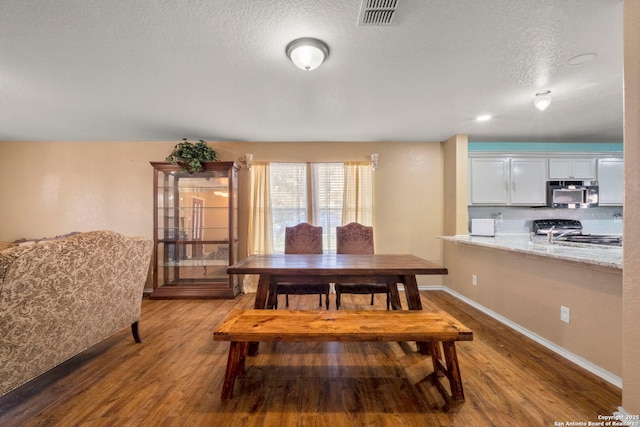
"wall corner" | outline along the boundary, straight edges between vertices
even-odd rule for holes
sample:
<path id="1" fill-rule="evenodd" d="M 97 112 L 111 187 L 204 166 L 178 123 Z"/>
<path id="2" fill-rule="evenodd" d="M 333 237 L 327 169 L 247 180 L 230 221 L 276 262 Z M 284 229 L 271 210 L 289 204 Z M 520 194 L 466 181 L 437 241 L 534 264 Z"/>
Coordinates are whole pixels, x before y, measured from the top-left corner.
<path id="1" fill-rule="evenodd" d="M 468 209 L 467 205 L 468 197 L 468 136 L 465 134 L 457 134 L 447 140 L 442 142 L 443 148 L 444 194 L 443 231 L 445 235 L 468 234 Z"/>

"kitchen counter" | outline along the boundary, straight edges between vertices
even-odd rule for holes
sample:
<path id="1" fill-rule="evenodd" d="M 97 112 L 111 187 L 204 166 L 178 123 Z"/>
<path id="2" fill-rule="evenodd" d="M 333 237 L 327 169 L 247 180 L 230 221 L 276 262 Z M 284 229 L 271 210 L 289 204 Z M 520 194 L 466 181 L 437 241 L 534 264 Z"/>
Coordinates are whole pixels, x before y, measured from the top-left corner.
<path id="1" fill-rule="evenodd" d="M 460 235 L 443 237 L 443 263 L 450 273 L 443 277 L 443 285 L 451 292 L 508 325 L 612 383 L 621 385 L 622 361 L 619 355 L 622 350 L 623 268 L 622 247 L 558 242 L 550 246 L 545 236 L 533 236 L 532 242 L 526 233 L 500 233 L 495 237 Z M 562 321 L 562 306 L 569 310 L 570 322 Z"/>
<path id="2" fill-rule="evenodd" d="M 439 236 L 440 239 L 460 244 L 484 247 L 498 250 L 502 250 L 538 256 L 578 262 L 600 266 L 622 269 L 622 247 L 578 243 L 562 242 L 548 243 L 546 236 L 534 236 L 531 241 L 528 234 L 510 234 L 490 237 L 463 235 L 449 236 Z"/>

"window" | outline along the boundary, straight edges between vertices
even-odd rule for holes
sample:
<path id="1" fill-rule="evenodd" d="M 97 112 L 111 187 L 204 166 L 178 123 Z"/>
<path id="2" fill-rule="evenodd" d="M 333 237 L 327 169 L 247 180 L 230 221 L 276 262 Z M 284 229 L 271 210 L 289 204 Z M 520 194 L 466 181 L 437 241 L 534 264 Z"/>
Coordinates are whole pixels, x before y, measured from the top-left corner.
<path id="1" fill-rule="evenodd" d="M 285 228 L 303 222 L 307 222 L 308 215 L 306 163 L 272 163 L 270 169 L 270 192 L 273 236 L 273 248 L 275 253 L 284 253 L 284 244 Z"/>
<path id="2" fill-rule="evenodd" d="M 270 192 L 272 215 L 273 239 L 274 253 L 284 253 L 284 242 L 285 228 L 302 222 L 306 222 L 323 227 L 323 243 L 325 252 L 335 252 L 336 248 L 335 237 L 335 227 L 343 224 L 342 220 L 344 189 L 344 163 L 271 163 L 270 172 Z"/>
<path id="3" fill-rule="evenodd" d="M 341 163 L 312 163 L 311 168 L 313 201 L 312 202 L 312 217 L 313 225 L 323 226 L 323 243 L 325 252 L 336 252 L 336 244 L 335 227 L 342 225 L 343 219 L 342 215 L 343 211 L 344 187 L 344 165 Z"/>

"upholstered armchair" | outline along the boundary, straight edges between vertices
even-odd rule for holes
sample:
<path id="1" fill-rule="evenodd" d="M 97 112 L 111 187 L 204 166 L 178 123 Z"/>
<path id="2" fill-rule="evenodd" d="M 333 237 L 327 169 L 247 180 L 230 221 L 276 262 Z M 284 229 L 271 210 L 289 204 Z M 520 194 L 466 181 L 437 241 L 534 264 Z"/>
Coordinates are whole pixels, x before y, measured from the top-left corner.
<path id="1" fill-rule="evenodd" d="M 144 288 L 147 278 L 154 241 L 148 238 L 125 236 L 112 231 L 93 231 L 50 239 L 44 239 L 36 243 L 9 248 L 0 252 L 0 397 L 130 325 L 135 341 L 140 342 L 138 330 Z"/>
<path id="2" fill-rule="evenodd" d="M 285 254 L 323 254 L 322 227 L 314 226 L 305 222 L 292 227 L 286 227 L 285 232 Z M 330 283 L 319 284 L 289 283 L 278 283 L 275 298 L 271 299 L 270 304 L 277 309 L 278 304 L 277 297 L 280 294 L 284 294 L 286 299 L 286 306 L 289 307 L 289 295 L 294 294 L 319 294 L 319 306 L 322 307 L 322 296 L 325 295 L 327 310 L 329 307 L 329 299 Z"/>
<path id="3" fill-rule="evenodd" d="M 355 222 L 342 226 L 336 227 L 337 254 L 374 254 L 373 226 L 365 226 Z M 382 293 L 387 295 L 387 309 L 390 309 L 390 301 L 389 286 L 385 283 L 355 284 L 335 283 L 336 301 L 336 308 L 339 309 L 341 302 L 341 295 L 345 293 L 352 294 L 371 294 L 371 305 L 374 305 L 374 295 L 377 293 Z"/>

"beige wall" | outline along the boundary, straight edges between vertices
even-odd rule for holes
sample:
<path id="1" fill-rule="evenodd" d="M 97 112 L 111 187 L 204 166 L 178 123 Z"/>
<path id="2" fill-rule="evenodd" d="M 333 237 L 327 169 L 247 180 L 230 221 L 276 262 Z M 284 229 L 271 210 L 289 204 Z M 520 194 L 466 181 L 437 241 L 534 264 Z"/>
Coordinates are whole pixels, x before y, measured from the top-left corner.
<path id="1" fill-rule="evenodd" d="M 148 161 L 163 161 L 176 142 L 90 142 L 84 143 L 62 142 L 0 142 L 0 195 L 5 209 L 0 209 L 0 241 L 51 236 L 77 231 L 108 229 L 131 235 L 152 236 L 152 169 Z M 442 234 L 443 190 L 443 157 L 441 143 L 316 142 L 290 143 L 266 142 L 211 142 L 224 161 L 236 161 L 246 153 L 252 153 L 255 161 L 322 161 L 369 160 L 372 153 L 380 154 L 379 167 L 374 173 L 374 223 L 377 252 L 410 253 L 442 263 L 441 242 L 435 237 Z M 246 201 L 248 174 L 245 168 L 240 171 L 241 206 L 240 239 L 246 239 Z M 419 277 L 420 284 L 441 284 L 441 277 Z"/>
<path id="2" fill-rule="evenodd" d="M 640 415 L 640 196 L 640 170 L 637 166 L 640 161 L 640 24 L 640 1 L 624 1 L 624 8 L 624 112 L 624 149 L 625 165 L 634 165 L 630 167 L 625 167 L 624 248 L 624 305 L 623 336 L 624 341 L 623 358 L 623 407 L 627 413 Z"/>
<path id="3" fill-rule="evenodd" d="M 163 154 L 169 151 L 173 144 L 82 143 L 62 142 L 0 142 L 0 188 L 3 207 L 0 211 L 0 240 L 14 240 L 20 238 L 38 238 L 76 231 L 108 229 L 131 235 L 151 236 L 152 206 L 152 170 L 148 161 L 161 159 Z"/>
<path id="4" fill-rule="evenodd" d="M 443 230 L 445 235 L 468 234 L 468 211 L 467 207 L 468 199 L 468 178 L 467 174 L 468 156 L 468 139 L 467 135 L 456 135 L 443 143 L 444 161 L 444 188 L 445 192 L 444 203 L 444 209 L 448 214 L 444 215 L 443 221 Z"/>
<path id="5" fill-rule="evenodd" d="M 585 359 L 617 376 L 622 378 L 622 273 L 620 269 L 593 267 L 580 263 L 553 260 L 549 258 L 445 242 L 444 249 L 445 265 L 449 270 L 449 274 L 445 279 L 446 286 L 562 348 Z M 560 306 L 570 307 L 572 320 L 567 324 L 560 320 Z M 477 275 L 477 285 L 472 285 L 472 275 Z"/>

